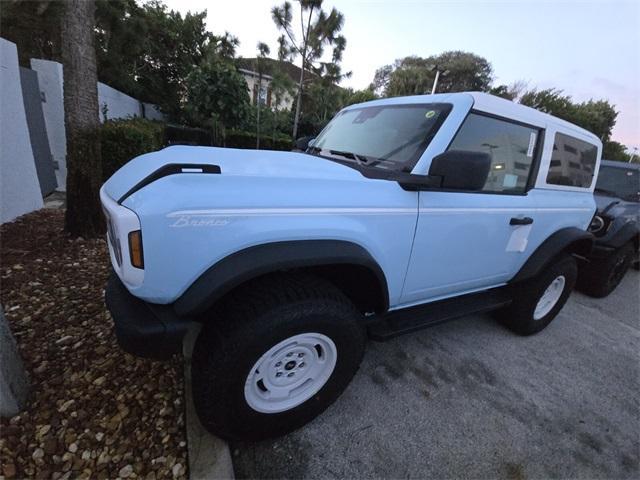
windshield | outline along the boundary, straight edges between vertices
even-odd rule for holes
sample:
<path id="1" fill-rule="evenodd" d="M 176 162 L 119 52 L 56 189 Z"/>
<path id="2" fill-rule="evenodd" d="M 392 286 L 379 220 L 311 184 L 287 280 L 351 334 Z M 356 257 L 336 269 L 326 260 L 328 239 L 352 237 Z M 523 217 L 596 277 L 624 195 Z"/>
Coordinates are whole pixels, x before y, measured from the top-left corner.
<path id="1" fill-rule="evenodd" d="M 341 112 L 331 121 L 314 141 L 309 151 L 337 160 L 350 162 L 361 166 L 410 171 L 426 148 L 451 109 L 450 104 L 422 104 L 410 105 L 406 104 L 356 108 Z"/>
<path id="2" fill-rule="evenodd" d="M 616 196 L 623 199 L 630 200 L 639 200 L 638 195 L 640 191 L 640 171 L 632 169 L 615 167 L 601 166 L 596 186 L 596 191 Z"/>

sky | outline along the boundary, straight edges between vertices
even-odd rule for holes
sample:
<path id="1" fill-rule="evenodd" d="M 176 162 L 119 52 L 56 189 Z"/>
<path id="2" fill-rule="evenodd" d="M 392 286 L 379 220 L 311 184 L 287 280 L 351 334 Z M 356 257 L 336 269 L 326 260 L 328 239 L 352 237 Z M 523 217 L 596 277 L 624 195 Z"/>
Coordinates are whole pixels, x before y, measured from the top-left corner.
<path id="1" fill-rule="evenodd" d="M 366 88 L 373 78 L 376 69 L 408 55 L 428 56 L 450 50 L 464 50 L 483 56 L 492 63 L 496 85 L 522 81 L 528 82 L 528 88 L 559 88 L 578 101 L 607 99 L 620 111 L 611 139 L 640 150 L 640 0 L 514 0 L 508 1 L 462 0 L 437 1 L 371 0 L 325 0 L 322 7 L 327 10 L 334 6 L 345 15 L 343 33 L 348 42 L 342 61 L 343 71 L 351 71 L 353 76 L 340 84 L 357 89 Z M 255 57 L 257 41 L 267 42 L 275 56 L 279 33 L 271 19 L 270 9 L 282 1 L 264 0 L 164 0 L 168 7 L 181 12 L 207 10 L 207 28 L 218 35 L 227 31 L 239 38 L 238 56 Z"/>

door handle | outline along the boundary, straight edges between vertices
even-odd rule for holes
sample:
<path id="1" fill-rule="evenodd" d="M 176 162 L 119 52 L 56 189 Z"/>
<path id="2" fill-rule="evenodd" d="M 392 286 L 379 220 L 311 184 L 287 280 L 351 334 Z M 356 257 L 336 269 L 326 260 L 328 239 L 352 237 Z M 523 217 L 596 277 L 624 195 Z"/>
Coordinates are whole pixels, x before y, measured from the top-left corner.
<path id="1" fill-rule="evenodd" d="M 509 224 L 512 225 L 529 225 L 533 223 L 533 219 L 531 217 L 527 217 L 519 218 L 513 217 L 512 219 L 511 217 Z"/>

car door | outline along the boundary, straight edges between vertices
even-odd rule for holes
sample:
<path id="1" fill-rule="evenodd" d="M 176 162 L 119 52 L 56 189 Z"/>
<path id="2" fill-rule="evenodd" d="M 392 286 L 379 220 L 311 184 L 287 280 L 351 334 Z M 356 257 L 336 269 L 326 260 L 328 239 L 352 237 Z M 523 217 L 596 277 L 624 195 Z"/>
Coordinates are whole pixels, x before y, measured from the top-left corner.
<path id="1" fill-rule="evenodd" d="M 419 303 L 478 290 L 505 283 L 513 276 L 530 254 L 533 247 L 529 241 L 532 230 L 536 228 L 537 213 L 534 195 L 528 195 L 542 141 L 543 131 L 539 128 L 473 111 L 465 119 L 448 149 L 489 153 L 491 160 L 491 167 L 483 188 L 477 191 L 452 191 L 433 190 L 419 192 L 419 214 L 410 263 L 405 280 L 402 298 L 403 304 Z"/>

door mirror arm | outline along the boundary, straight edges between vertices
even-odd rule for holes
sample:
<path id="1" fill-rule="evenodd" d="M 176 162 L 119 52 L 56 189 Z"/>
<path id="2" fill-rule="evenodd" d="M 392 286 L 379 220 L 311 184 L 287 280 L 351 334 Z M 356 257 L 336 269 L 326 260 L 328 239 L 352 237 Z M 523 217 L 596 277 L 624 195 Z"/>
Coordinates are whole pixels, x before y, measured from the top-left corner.
<path id="1" fill-rule="evenodd" d="M 443 177 L 436 175 L 422 175 L 400 172 L 397 178 L 397 181 L 404 190 L 411 191 L 421 191 L 441 188 Z"/>
<path id="2" fill-rule="evenodd" d="M 314 143 L 315 138 L 310 136 L 304 136 L 306 137 L 301 137 L 297 139 L 294 143 L 294 150 L 302 151 L 306 151 L 308 147 L 313 146 L 313 141 Z"/>

